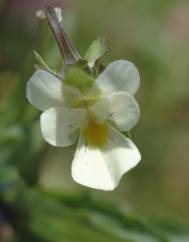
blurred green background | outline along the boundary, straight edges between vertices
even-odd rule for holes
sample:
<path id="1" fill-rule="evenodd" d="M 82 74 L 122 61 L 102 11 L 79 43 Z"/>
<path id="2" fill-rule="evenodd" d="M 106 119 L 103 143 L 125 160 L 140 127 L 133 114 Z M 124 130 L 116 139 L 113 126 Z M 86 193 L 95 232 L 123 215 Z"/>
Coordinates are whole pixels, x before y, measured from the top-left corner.
<path id="1" fill-rule="evenodd" d="M 98 0 L 92 1 L 82 0 L 52 1 L 0 0 L 0 7 L 0 241 L 50 241 L 57 242 L 98 241 L 128 241 L 132 242 L 169 241 L 189 241 L 188 231 L 186 223 L 189 218 L 189 112 L 189 5 L 188 1 L 164 0 L 157 1 L 153 0 Z M 30 105 L 26 99 L 25 91 L 26 83 L 34 70 L 35 61 L 33 55 L 33 50 L 37 50 L 49 65 L 53 68 L 61 69 L 63 62 L 55 41 L 46 23 L 38 21 L 35 16 L 35 11 L 45 4 L 57 4 L 63 8 L 65 27 L 75 46 L 82 56 L 92 41 L 100 36 L 105 36 L 111 51 L 104 60 L 106 64 L 117 59 L 126 59 L 135 63 L 141 73 L 141 86 L 136 98 L 141 108 L 141 118 L 139 123 L 132 131 L 132 137 L 142 154 L 142 162 L 133 170 L 123 177 L 120 184 L 116 190 L 111 192 L 104 192 L 81 187 L 72 180 L 70 170 L 74 147 L 67 149 L 50 147 L 42 139 L 39 126 L 39 113 Z M 179 225 L 170 225 L 171 230 L 178 231 L 184 236 L 166 239 L 162 235 L 166 225 L 179 220 Z M 149 234 L 153 234 L 157 238 L 153 240 Z M 129 229 L 136 232 L 133 236 Z M 93 225 L 92 230 L 87 224 Z M 122 212 L 113 209 L 120 208 Z"/>

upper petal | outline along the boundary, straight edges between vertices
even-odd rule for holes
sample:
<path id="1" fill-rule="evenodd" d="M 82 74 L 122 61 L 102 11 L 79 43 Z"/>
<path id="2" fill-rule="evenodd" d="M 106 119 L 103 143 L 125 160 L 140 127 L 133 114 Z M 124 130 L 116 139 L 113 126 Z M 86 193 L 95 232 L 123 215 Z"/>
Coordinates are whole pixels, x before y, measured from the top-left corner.
<path id="1" fill-rule="evenodd" d="M 46 71 L 42 70 L 37 70 L 30 79 L 27 84 L 27 88 L 26 93 L 27 91 L 27 97 L 30 103 L 40 110 L 44 111 L 45 110 L 54 106 L 59 106 L 63 104 L 62 83 L 59 79 L 52 74 Z"/>
<path id="2" fill-rule="evenodd" d="M 138 120 L 140 115 L 140 110 L 138 105 L 134 98 L 129 93 L 125 92 L 118 92 L 112 94 L 107 97 L 101 99 L 90 108 L 94 115 L 100 120 L 109 119 L 114 126 L 115 126 L 121 131 L 125 131 L 129 130 L 134 127 Z"/>
<path id="3" fill-rule="evenodd" d="M 52 145 L 57 146 L 62 146 L 62 147 L 71 145 L 75 143 L 77 138 L 77 130 L 83 123 L 84 118 L 85 120 L 86 111 L 83 109 L 73 109 L 57 107 L 49 109 L 42 113 L 40 120 L 41 126 L 42 134 L 45 140 Z"/>
<path id="4" fill-rule="evenodd" d="M 72 176 L 75 181 L 81 184 L 92 188 L 106 190 L 113 190 L 118 184 L 123 174 L 137 165 L 141 158 L 140 154 L 133 142 L 124 136 L 116 130 L 110 126 L 109 128 L 110 134 L 109 141 L 107 145 L 102 149 L 93 149 L 87 145 L 84 139 L 81 134 L 77 148 L 72 165 Z"/>
<path id="5" fill-rule="evenodd" d="M 124 91 L 128 92 L 133 95 L 136 91 L 138 88 L 140 84 L 140 78 L 139 73 L 137 69 L 133 63 L 125 60 L 120 60 L 113 62 L 107 66 L 105 70 L 99 75 L 96 81 L 91 90 L 91 92 L 95 92 L 97 87 L 105 96 L 113 93 L 114 92 L 120 91 Z"/>

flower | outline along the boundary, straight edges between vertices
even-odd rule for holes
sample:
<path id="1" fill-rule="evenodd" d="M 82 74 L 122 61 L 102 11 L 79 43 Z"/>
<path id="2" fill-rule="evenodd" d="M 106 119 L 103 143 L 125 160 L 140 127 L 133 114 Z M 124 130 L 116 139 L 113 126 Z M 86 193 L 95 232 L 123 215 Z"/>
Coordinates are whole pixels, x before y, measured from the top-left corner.
<path id="1" fill-rule="evenodd" d="M 74 158 L 72 164 L 72 176 L 75 181 L 85 186 L 98 189 L 107 190 L 112 190 L 118 185 L 121 178 L 125 173 L 137 165 L 141 158 L 140 154 L 134 143 L 121 132 L 130 130 L 138 121 L 140 114 L 139 107 L 133 96 L 138 88 L 140 83 L 140 77 L 137 69 L 132 62 L 124 60 L 118 60 L 108 65 L 104 71 L 100 74 L 94 83 L 85 80 L 89 77 L 82 73 L 81 78 L 84 82 L 79 84 L 73 81 L 70 85 L 65 76 L 63 82 L 58 78 L 52 74 L 44 70 L 37 70 L 27 84 L 27 97 L 30 103 L 43 112 L 40 118 L 41 131 L 44 138 L 50 145 L 66 147 L 74 144 L 79 138 Z"/>

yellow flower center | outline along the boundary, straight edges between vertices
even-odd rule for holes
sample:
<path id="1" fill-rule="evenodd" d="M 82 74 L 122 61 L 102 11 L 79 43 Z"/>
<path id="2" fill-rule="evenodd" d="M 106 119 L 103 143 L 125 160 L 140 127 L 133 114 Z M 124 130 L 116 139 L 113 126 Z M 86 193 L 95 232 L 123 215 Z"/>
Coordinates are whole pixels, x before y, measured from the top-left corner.
<path id="1" fill-rule="evenodd" d="M 97 148 L 102 147 L 106 145 L 108 141 L 108 128 L 106 124 L 104 123 L 97 123 L 96 121 L 92 120 L 91 119 L 87 126 L 83 131 L 83 134 L 86 140 L 87 144 L 88 145 L 93 148 Z"/>

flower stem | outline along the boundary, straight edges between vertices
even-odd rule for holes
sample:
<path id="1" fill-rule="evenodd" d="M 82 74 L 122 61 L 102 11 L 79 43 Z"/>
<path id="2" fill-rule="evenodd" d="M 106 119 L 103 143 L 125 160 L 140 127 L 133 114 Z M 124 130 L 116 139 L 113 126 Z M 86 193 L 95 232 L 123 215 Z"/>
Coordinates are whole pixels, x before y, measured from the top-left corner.
<path id="1" fill-rule="evenodd" d="M 65 65 L 67 66 L 75 63 L 78 62 L 81 58 L 79 54 L 69 39 L 69 38 L 65 32 L 63 26 L 63 22 L 61 17 L 60 16 L 61 13 L 57 11 L 62 11 L 58 8 L 50 7 L 48 6 L 43 9 L 49 25 L 56 39 L 60 50 L 63 57 L 65 61 Z"/>

